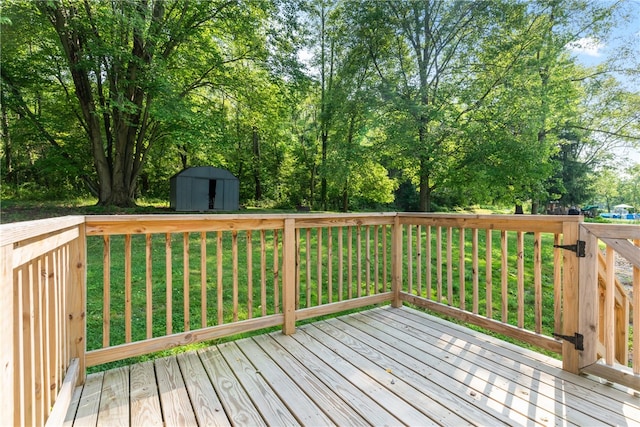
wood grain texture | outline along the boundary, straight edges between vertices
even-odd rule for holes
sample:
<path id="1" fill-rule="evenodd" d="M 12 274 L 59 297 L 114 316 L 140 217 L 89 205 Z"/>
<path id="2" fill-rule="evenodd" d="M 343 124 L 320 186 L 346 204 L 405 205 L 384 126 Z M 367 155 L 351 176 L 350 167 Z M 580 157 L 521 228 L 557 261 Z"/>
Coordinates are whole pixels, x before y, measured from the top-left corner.
<path id="1" fill-rule="evenodd" d="M 288 336 L 276 331 L 130 367 L 131 425 L 231 425 L 511 425 L 542 426 L 565 425 L 615 425 L 640 426 L 640 399 L 628 391 L 564 371 L 560 361 L 406 307 L 395 309 L 387 306 L 300 326 L 295 334 Z M 89 375 L 85 387 L 76 389 L 78 406 L 72 403 L 66 419 L 77 417 L 76 425 L 93 425 L 118 413 L 110 396 L 123 387 L 122 371 Z M 592 366 L 594 373 L 612 370 L 606 364 Z M 165 418 L 160 420 L 160 404 Z M 101 400 L 112 404 L 99 406 Z M 629 368 L 626 377 L 634 377 Z"/>
<path id="2" fill-rule="evenodd" d="M 129 407 L 130 403 L 129 388 L 129 367 L 122 367 L 111 370 L 105 372 L 104 379 L 100 401 L 98 421 L 96 426 L 129 426 Z"/>
<path id="3" fill-rule="evenodd" d="M 191 426 L 197 423 L 194 410 L 188 395 L 182 375 L 175 356 L 155 360 L 155 367 L 160 400 L 166 425 L 177 426 Z"/>
<path id="4" fill-rule="evenodd" d="M 149 361 L 130 366 L 130 400 L 131 424 L 135 426 L 163 426 L 163 421 L 160 404 L 158 388 L 156 383 L 155 370 L 153 362 Z"/>

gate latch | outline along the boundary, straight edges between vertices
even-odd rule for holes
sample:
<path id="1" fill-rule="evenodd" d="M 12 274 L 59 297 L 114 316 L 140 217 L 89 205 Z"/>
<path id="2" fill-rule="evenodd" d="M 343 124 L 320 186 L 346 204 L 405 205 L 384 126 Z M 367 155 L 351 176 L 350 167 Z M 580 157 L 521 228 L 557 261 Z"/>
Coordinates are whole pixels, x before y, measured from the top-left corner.
<path id="1" fill-rule="evenodd" d="M 556 333 L 551 334 L 556 338 L 560 339 L 565 340 L 573 344 L 576 350 L 580 350 L 580 351 L 584 350 L 584 344 L 583 346 L 584 337 L 582 334 L 576 333 L 572 336 L 558 334 Z"/>
<path id="2" fill-rule="evenodd" d="M 578 240 L 576 244 L 570 245 L 552 245 L 556 248 L 559 248 L 572 251 L 575 252 L 578 257 L 586 257 L 586 242 L 584 241 Z"/>

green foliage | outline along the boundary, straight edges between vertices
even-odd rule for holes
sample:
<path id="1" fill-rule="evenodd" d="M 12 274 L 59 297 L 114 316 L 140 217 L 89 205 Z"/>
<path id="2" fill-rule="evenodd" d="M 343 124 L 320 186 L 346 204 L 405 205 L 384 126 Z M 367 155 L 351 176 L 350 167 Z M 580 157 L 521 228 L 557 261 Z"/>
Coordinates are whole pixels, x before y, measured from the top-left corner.
<path id="1" fill-rule="evenodd" d="M 2 193 L 24 198 L 93 194 L 101 204 L 130 205 L 140 197 L 168 198 L 170 177 L 187 166 L 211 165 L 228 169 L 240 179 L 241 202 L 273 207 L 292 207 L 301 203 L 319 209 L 352 210 L 398 206 L 406 210 L 444 210 L 476 203 L 540 204 L 553 199 L 570 206 L 603 197 L 595 178 L 605 167 L 611 167 L 613 150 L 639 141 L 639 95 L 634 85 L 621 85 L 617 78 L 638 79 L 637 50 L 632 42 L 595 68 L 579 66 L 566 47 L 581 37 L 609 38 L 613 22 L 624 19 L 630 6 L 577 0 L 568 2 L 462 1 L 345 1 L 312 0 L 206 1 L 48 2 L 13 0 L 3 3 L 1 22 L 2 60 Z M 624 198 L 636 198 L 631 187 L 622 187 Z"/>

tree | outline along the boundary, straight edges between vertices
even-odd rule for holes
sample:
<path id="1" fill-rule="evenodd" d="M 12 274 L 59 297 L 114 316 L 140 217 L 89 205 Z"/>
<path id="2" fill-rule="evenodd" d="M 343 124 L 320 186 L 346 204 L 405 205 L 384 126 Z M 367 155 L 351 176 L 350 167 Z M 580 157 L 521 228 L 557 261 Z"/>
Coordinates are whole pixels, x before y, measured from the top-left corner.
<path id="1" fill-rule="evenodd" d="M 34 3 L 41 16 L 49 22 L 59 39 L 59 53 L 66 63 L 61 84 L 77 98 L 70 108 L 78 107 L 80 124 L 86 133 L 96 174 L 99 203 L 126 206 L 133 204 L 140 175 L 152 147 L 178 130 L 176 117 L 189 113 L 189 96 L 199 89 L 228 83 L 225 73 L 229 65 L 244 59 L 261 59 L 264 55 L 264 40 L 259 30 L 265 22 L 270 5 L 266 2 L 217 1 L 195 2 L 177 0 L 167 1 L 87 2 L 68 0 Z M 27 4 L 21 10 L 31 12 L 31 5 Z"/>

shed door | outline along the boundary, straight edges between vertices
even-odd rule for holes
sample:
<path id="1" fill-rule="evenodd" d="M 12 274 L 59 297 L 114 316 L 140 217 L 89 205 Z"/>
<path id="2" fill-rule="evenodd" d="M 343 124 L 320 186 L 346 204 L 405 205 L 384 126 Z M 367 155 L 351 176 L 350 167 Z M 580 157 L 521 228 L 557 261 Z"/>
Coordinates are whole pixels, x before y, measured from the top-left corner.
<path id="1" fill-rule="evenodd" d="M 192 178 L 191 199 L 191 210 L 196 211 L 204 211 L 209 210 L 209 179 L 201 178 Z"/>
<path id="2" fill-rule="evenodd" d="M 213 209 L 220 210 L 226 210 L 225 201 L 225 184 L 224 186 L 225 180 L 219 180 L 211 180 L 214 184 L 215 192 L 215 196 L 213 200 Z M 210 192 L 210 197 L 214 197 L 211 194 Z"/>

